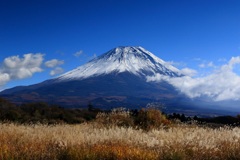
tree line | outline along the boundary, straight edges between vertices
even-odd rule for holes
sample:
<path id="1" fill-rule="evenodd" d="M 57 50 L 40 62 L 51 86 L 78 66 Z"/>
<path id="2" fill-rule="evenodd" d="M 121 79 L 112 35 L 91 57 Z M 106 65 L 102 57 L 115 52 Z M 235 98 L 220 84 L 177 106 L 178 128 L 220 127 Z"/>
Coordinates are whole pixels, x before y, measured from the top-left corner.
<path id="1" fill-rule="evenodd" d="M 88 121 L 94 120 L 99 113 L 108 113 L 111 111 L 102 110 L 94 107 L 93 105 L 89 104 L 85 109 L 81 109 L 77 108 L 73 109 L 65 108 L 58 105 L 49 104 L 42 102 L 27 103 L 19 105 L 14 104 L 6 100 L 7 99 L 0 98 L 0 121 L 8 121 L 20 123 L 34 123 L 55 124 L 64 123 L 73 124 L 82 123 Z M 193 117 L 189 117 L 182 114 L 175 113 L 169 114 L 162 113 L 166 119 L 172 121 L 177 120 L 184 123 L 187 123 L 195 121 L 203 125 L 207 124 L 211 124 L 230 125 L 239 126 L 240 122 L 240 115 L 235 117 L 231 116 L 223 116 L 207 118 L 203 118 L 195 116 Z M 151 113 L 151 116 L 157 115 L 152 111 L 150 112 L 146 110 L 142 109 L 135 109 L 133 110 L 129 110 L 131 116 L 136 122 L 140 119 L 142 124 L 142 120 L 151 121 L 146 119 L 147 116 L 143 116 L 143 115 Z"/>

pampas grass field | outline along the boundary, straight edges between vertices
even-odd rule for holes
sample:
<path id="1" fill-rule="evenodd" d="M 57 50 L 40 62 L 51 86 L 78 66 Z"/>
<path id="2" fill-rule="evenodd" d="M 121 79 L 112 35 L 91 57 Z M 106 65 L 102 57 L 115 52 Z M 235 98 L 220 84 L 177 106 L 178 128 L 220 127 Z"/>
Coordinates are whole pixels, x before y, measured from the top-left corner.
<path id="1" fill-rule="evenodd" d="M 21 125 L 10 123 L 2 123 L 0 126 L 0 159 L 4 160 L 7 159 L 29 160 L 36 159 L 36 160 L 43 159 L 70 159 L 74 160 L 83 159 L 196 159 L 194 160 L 201 159 L 240 159 L 240 128 L 225 128 L 213 129 L 194 126 L 178 125 L 172 127 L 146 131 L 129 127 L 98 127 L 94 124 L 64 125 L 53 125 L 51 126 L 38 124 L 32 125 Z"/>
<path id="2" fill-rule="evenodd" d="M 52 125 L 42 124 L 20 124 L 9 122 L 4 122 L 0 123 L 0 160 L 77 160 L 94 159 L 139 160 L 193 160 L 202 160 L 206 159 L 213 160 L 227 160 L 240 159 L 240 128 L 234 127 L 211 128 L 204 126 L 200 126 L 196 124 L 179 124 L 168 121 L 164 115 L 159 111 L 150 109 L 140 111 L 136 121 L 138 125 L 135 125 L 128 111 L 114 111 L 111 113 L 102 113 L 98 114 L 95 120 L 80 124 L 56 124 Z"/>

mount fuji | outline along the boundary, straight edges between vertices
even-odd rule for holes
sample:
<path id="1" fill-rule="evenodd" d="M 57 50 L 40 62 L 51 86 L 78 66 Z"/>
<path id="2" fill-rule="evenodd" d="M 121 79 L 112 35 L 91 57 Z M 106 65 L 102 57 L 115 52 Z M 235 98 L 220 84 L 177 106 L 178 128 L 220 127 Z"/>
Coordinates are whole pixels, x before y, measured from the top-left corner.
<path id="1" fill-rule="evenodd" d="M 111 50 L 95 59 L 94 59 L 86 64 L 75 69 L 59 77 L 58 80 L 64 80 L 62 81 L 71 80 L 78 79 L 78 80 L 87 78 L 101 75 L 105 75 L 113 73 L 122 73 L 127 72 L 136 76 L 144 78 L 143 77 L 156 75 L 158 73 L 169 76 L 173 77 L 180 76 L 179 70 L 157 57 L 150 52 L 141 47 L 118 47 Z"/>
<path id="2" fill-rule="evenodd" d="M 172 77 L 177 77 L 184 76 L 179 70 L 168 63 L 157 57 L 155 55 L 141 47 L 123 46 L 113 49 L 81 66 L 62 75 L 56 78 L 44 81 L 44 82 L 28 86 L 20 86 L 5 90 L 0 93 L 0 97 L 4 97 L 17 104 L 21 103 L 41 101 L 53 104 L 58 104 L 66 107 L 79 108 L 86 107 L 90 102 L 93 106 L 105 109 L 117 107 L 137 108 L 144 107 L 150 103 L 159 103 L 163 104 L 171 111 L 180 111 L 184 110 L 188 112 L 194 108 L 195 104 L 192 100 L 182 94 L 173 86 L 165 81 L 157 82 L 151 82 L 147 81 L 147 77 L 161 74 L 162 75 Z"/>

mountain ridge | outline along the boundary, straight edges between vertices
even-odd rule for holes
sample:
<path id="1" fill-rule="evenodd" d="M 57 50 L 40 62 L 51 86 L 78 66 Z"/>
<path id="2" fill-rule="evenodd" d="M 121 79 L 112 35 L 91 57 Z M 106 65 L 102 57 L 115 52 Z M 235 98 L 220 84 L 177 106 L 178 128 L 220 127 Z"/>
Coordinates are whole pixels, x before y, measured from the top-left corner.
<path id="1" fill-rule="evenodd" d="M 50 103 L 54 103 L 69 107 L 76 106 L 82 107 L 87 105 L 89 103 L 93 103 L 93 105 L 103 107 L 111 107 L 124 106 L 133 108 L 134 107 L 143 107 L 150 102 L 157 102 L 170 100 L 179 98 L 178 92 L 169 84 L 165 82 L 159 83 L 151 82 L 147 82 L 146 76 L 152 76 L 155 74 L 161 74 L 169 76 L 181 76 L 181 75 L 178 69 L 170 65 L 150 52 L 141 47 L 123 46 L 112 49 L 87 63 L 56 78 L 44 81 L 40 83 L 27 86 L 21 86 L 6 90 L 0 93 L 0 95 L 7 98 L 16 103 L 39 101 L 44 101 Z"/>
<path id="2" fill-rule="evenodd" d="M 160 82 L 147 81 L 147 76 L 162 75 L 172 77 L 176 77 L 183 76 L 179 70 L 168 63 L 157 57 L 155 55 L 141 47 L 131 47 L 119 47 L 112 49 L 87 63 L 56 78 L 47 80 L 40 83 L 27 86 L 22 86 L 16 87 L 0 92 L 0 96 L 18 104 L 32 102 L 46 102 L 52 104 L 57 104 L 61 106 L 73 108 L 81 108 L 85 107 L 90 103 L 96 107 L 103 109 L 108 109 L 116 107 L 122 107 L 139 109 L 146 106 L 150 103 L 159 103 L 165 105 L 167 112 L 179 112 L 192 114 L 194 110 L 200 113 L 204 112 L 208 114 L 201 105 L 208 104 L 200 100 L 194 100 L 194 101 L 178 91 L 175 87 L 164 80 Z M 216 109 L 213 109 L 213 112 L 220 112 Z M 206 106 L 205 109 L 210 110 Z"/>
<path id="3" fill-rule="evenodd" d="M 108 74 L 112 72 L 120 73 L 123 72 L 129 72 L 135 75 L 140 76 L 146 77 L 148 75 L 152 76 L 158 73 L 165 75 L 172 76 L 181 76 L 180 71 L 176 68 L 170 65 L 150 52 L 144 49 L 143 47 L 122 46 L 112 49 L 105 53 L 83 65 L 58 77 L 57 80 L 62 81 L 60 80 L 82 79 L 103 74 Z"/>

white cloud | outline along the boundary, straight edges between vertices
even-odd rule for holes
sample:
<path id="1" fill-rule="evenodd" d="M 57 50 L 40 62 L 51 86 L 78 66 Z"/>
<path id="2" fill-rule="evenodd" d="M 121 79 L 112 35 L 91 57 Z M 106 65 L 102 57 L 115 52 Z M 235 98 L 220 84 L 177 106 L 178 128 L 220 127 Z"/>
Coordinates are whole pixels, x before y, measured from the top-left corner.
<path id="1" fill-rule="evenodd" d="M 214 68 L 215 66 L 213 62 L 212 61 L 210 62 L 204 62 L 200 64 L 199 65 L 200 68 Z"/>
<path id="2" fill-rule="evenodd" d="M 78 57 L 83 54 L 83 50 L 81 50 L 77 52 L 73 55 L 76 57 Z"/>
<path id="3" fill-rule="evenodd" d="M 216 101 L 229 100 L 240 100 L 240 76 L 233 72 L 234 67 L 236 64 L 240 64 L 240 57 L 232 57 L 230 61 L 226 64 L 221 66 L 219 70 L 215 71 L 209 75 L 204 77 L 194 78 L 188 76 L 173 78 L 165 76 L 159 74 L 153 77 L 148 77 L 147 81 L 159 81 L 164 80 L 168 82 L 177 88 L 177 89 L 191 98 L 194 98 L 203 96 L 207 96 L 211 98 Z"/>
<path id="4" fill-rule="evenodd" d="M 18 56 L 13 56 L 5 58 L 3 62 L 2 63 L 0 70 L 0 85 L 3 85 L 12 80 L 18 79 L 22 79 L 30 77 L 35 73 L 40 72 L 42 72 L 41 64 L 42 64 L 44 55 L 39 53 L 35 54 L 31 53 L 27 54 L 24 54 L 22 58 Z"/>
<path id="5" fill-rule="evenodd" d="M 186 63 L 182 62 L 168 61 L 164 63 L 167 64 L 169 67 L 171 65 L 178 68 L 179 67 L 185 67 L 186 65 Z"/>
<path id="6" fill-rule="evenodd" d="M 227 62 L 227 59 L 223 58 L 219 58 L 218 61 L 219 62 Z"/>
<path id="7" fill-rule="evenodd" d="M 229 64 L 228 64 L 231 69 L 232 69 L 235 64 L 240 64 L 240 56 L 238 57 L 232 57 L 230 61 L 229 60 Z"/>
<path id="8" fill-rule="evenodd" d="M 56 67 L 56 68 L 50 71 L 50 75 L 52 76 L 63 73 L 65 71 L 60 67 Z"/>
<path id="9" fill-rule="evenodd" d="M 5 73 L 0 73 L 0 86 L 4 85 L 5 84 L 9 81 L 10 81 L 10 77 L 9 74 Z"/>
<path id="10" fill-rule="evenodd" d="M 42 72 L 44 70 L 40 67 L 43 65 L 44 58 L 44 54 L 39 53 L 33 54 L 34 53 L 30 53 L 28 54 L 24 54 L 23 57 L 18 56 L 12 56 L 5 58 L 2 63 L 1 61 L 0 68 L 0 87 L 4 86 L 6 84 L 10 81 L 15 80 L 28 78 L 32 76 L 36 73 L 38 72 Z M 56 75 L 62 73 L 63 73 L 64 70 L 60 67 L 57 66 L 64 64 L 64 60 L 51 59 L 53 60 L 46 61 L 44 64 L 46 67 L 51 68 L 50 75 Z"/>
<path id="11" fill-rule="evenodd" d="M 45 66 L 49 68 L 53 68 L 60 65 L 64 64 L 64 61 L 62 60 L 53 59 L 51 60 L 50 60 L 46 62 L 45 61 Z"/>
<path id="12" fill-rule="evenodd" d="M 205 64 L 204 63 L 200 63 L 202 64 L 199 64 L 200 69 L 201 68 L 205 68 Z"/>
<path id="13" fill-rule="evenodd" d="M 214 67 L 215 66 L 212 61 L 208 63 L 207 66 L 210 67 Z"/>
<path id="14" fill-rule="evenodd" d="M 197 74 L 197 71 L 189 68 L 184 68 L 179 71 L 184 75 L 189 76 L 193 76 Z"/>
<path id="15" fill-rule="evenodd" d="M 193 58 L 194 61 L 204 61 L 200 58 Z"/>
<path id="16" fill-rule="evenodd" d="M 50 60 L 46 62 L 45 61 L 45 66 L 49 68 L 53 68 L 52 69 L 49 74 L 52 76 L 63 73 L 64 71 L 61 67 L 57 67 L 59 66 L 65 63 L 64 62 L 63 60 L 51 59 L 53 60 Z"/>

